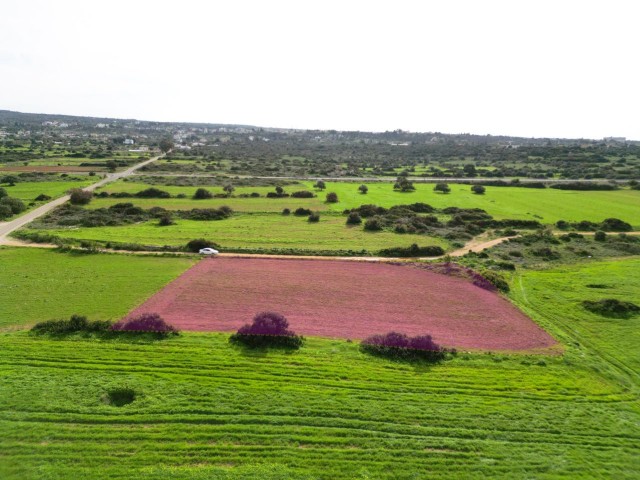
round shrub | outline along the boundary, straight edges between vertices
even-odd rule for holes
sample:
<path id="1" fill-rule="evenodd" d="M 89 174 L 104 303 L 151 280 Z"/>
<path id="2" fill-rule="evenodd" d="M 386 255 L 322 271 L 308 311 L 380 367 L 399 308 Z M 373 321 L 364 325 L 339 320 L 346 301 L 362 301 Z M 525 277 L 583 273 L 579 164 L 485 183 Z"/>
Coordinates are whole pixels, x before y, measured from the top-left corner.
<path id="1" fill-rule="evenodd" d="M 70 202 L 75 205 L 85 205 L 90 203 L 94 193 L 77 188 L 76 189 L 72 189 L 68 192 L 70 196 Z"/>
<path id="2" fill-rule="evenodd" d="M 486 189 L 484 186 L 480 185 L 474 185 L 471 187 L 471 191 L 475 194 L 484 194 L 486 190 Z"/>
<path id="3" fill-rule="evenodd" d="M 26 210 L 26 206 L 20 199 L 12 197 L 7 197 L 0 198 L 0 204 L 10 209 L 12 214 L 18 214 Z"/>
<path id="4" fill-rule="evenodd" d="M 312 214 L 308 216 L 308 221 L 314 223 L 319 222 L 320 218 L 320 215 L 317 213 L 312 213 Z"/>
<path id="5" fill-rule="evenodd" d="M 252 324 L 246 324 L 230 337 L 230 343 L 243 345 L 250 348 L 279 347 L 295 349 L 299 349 L 304 342 L 304 338 L 295 334 L 289 327 L 288 320 L 281 313 L 265 311 L 257 314 L 253 319 Z"/>
<path id="6" fill-rule="evenodd" d="M 338 198 L 337 194 L 334 192 L 329 192 L 326 196 L 326 202 L 329 203 L 336 203 L 339 201 Z"/>
<path id="7" fill-rule="evenodd" d="M 283 215 L 289 215 L 291 212 L 292 211 L 288 208 L 284 208 L 282 212 Z"/>
<path id="8" fill-rule="evenodd" d="M 450 193 L 451 189 L 446 183 L 437 183 L 434 188 L 434 191 L 443 193 L 445 194 Z"/>
<path id="9" fill-rule="evenodd" d="M 294 211 L 294 215 L 299 216 L 311 215 L 312 213 L 313 212 L 309 209 L 307 209 L 300 207 Z"/>
<path id="10" fill-rule="evenodd" d="M 200 200 L 213 198 L 213 194 L 209 191 L 203 188 L 198 188 L 195 192 L 193 196 L 193 199 Z"/>
<path id="11" fill-rule="evenodd" d="M 351 225 L 358 225 L 362 223 L 362 219 L 360 215 L 356 212 L 350 212 L 346 221 L 346 224 Z"/>
<path id="12" fill-rule="evenodd" d="M 371 218 L 366 221 L 364 225 L 364 229 L 368 231 L 379 231 L 383 229 L 383 225 L 381 221 L 377 218 Z"/>
<path id="13" fill-rule="evenodd" d="M 600 230 L 595 232 L 594 237 L 595 241 L 603 242 L 606 241 L 607 236 L 605 232 Z"/>
<path id="14" fill-rule="evenodd" d="M 115 332 L 133 332 L 156 333 L 167 335 L 172 334 L 178 334 L 178 330 L 174 327 L 165 322 L 165 321 L 158 313 L 145 313 L 131 318 L 125 319 L 112 325 L 111 330 Z"/>

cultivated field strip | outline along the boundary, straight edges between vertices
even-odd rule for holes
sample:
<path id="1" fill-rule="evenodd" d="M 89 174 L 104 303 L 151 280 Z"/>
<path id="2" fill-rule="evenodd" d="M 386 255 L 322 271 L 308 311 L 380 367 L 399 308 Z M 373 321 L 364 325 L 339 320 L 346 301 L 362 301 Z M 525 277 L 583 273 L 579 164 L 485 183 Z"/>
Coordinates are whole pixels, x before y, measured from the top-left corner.
<path id="1" fill-rule="evenodd" d="M 567 366 L 562 358 L 526 356 L 464 355 L 442 365 L 423 367 L 372 359 L 358 352 L 355 343 L 311 339 L 299 353 L 251 354 L 229 347 L 223 334 L 189 334 L 164 342 L 130 343 L 84 339 L 49 340 L 18 332 L 0 335 L 0 370 L 5 388 L 0 393 L 1 451 L 16 469 L 57 478 L 98 467 L 104 477 L 124 478 L 133 471 L 137 477 L 152 478 L 170 475 L 190 478 L 260 476 L 262 471 L 294 478 L 350 478 L 367 475 L 379 478 L 403 478 L 403 472 L 431 472 L 431 476 L 498 477 L 578 475 L 589 465 L 630 478 L 640 443 L 640 435 L 635 427 L 639 414 L 633 393 L 588 370 Z M 133 404 L 118 408 L 101 402 L 106 386 L 129 385 L 143 393 Z M 543 357 L 545 365 L 535 364 Z"/>

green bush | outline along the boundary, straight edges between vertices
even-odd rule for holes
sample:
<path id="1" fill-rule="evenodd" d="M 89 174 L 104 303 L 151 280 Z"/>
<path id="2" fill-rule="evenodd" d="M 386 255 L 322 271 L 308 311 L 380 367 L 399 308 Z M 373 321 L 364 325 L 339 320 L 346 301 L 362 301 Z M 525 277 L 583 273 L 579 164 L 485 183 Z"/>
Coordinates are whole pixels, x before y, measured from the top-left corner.
<path id="1" fill-rule="evenodd" d="M 421 257 L 419 256 L 431 257 L 444 255 L 444 250 L 439 246 L 425 246 L 421 247 L 416 244 L 413 244 L 409 247 L 394 247 L 380 250 L 379 253 L 381 256 L 402 257 Z"/>
<path id="2" fill-rule="evenodd" d="M 608 298 L 596 301 L 586 300 L 582 302 L 582 306 L 593 313 L 608 317 L 627 318 L 636 315 L 640 312 L 640 307 L 632 302 L 621 301 L 613 298 Z"/>
<path id="3" fill-rule="evenodd" d="M 112 324 L 108 321 L 88 321 L 86 316 L 72 315 L 69 320 L 51 320 L 38 323 L 32 327 L 31 332 L 35 334 L 40 334 L 63 335 L 81 332 L 92 333 L 108 332 Z"/>
<path id="4" fill-rule="evenodd" d="M 76 205 L 84 205 L 89 204 L 93 196 L 93 193 L 79 188 L 69 190 L 70 200 L 71 204 Z"/>
<path id="5" fill-rule="evenodd" d="M 195 239 L 188 242 L 185 248 L 188 252 L 198 253 L 200 249 L 208 247 L 218 249 L 219 247 L 215 242 L 209 241 L 205 239 Z"/>

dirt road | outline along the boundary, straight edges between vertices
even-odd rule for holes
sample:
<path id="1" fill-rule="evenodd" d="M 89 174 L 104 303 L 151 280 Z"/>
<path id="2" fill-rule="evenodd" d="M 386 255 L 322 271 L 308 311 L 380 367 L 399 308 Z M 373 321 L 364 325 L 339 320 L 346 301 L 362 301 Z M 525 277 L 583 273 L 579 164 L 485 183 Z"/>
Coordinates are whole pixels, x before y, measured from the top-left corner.
<path id="1" fill-rule="evenodd" d="M 11 221 L 0 224 L 0 245 L 16 242 L 7 238 L 9 234 L 36 219 L 44 215 L 58 206 L 62 205 L 70 199 L 69 195 L 65 195 L 41 206 Z M 140 168 L 151 163 L 165 155 L 160 155 L 144 161 L 135 165 L 124 171 L 111 174 L 107 174 L 105 178 L 85 188 L 83 190 L 92 191 L 109 183 L 131 175 Z"/>

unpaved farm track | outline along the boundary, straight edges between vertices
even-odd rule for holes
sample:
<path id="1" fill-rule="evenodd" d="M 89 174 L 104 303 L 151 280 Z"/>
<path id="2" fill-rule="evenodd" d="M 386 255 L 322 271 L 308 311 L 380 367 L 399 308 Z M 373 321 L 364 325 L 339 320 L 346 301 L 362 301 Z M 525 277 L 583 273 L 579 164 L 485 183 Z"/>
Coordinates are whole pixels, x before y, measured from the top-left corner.
<path id="1" fill-rule="evenodd" d="M 0 225 L 0 245 L 5 245 L 10 241 L 8 238 L 9 234 L 51 211 L 55 208 L 65 203 L 70 199 L 69 195 L 65 195 L 41 206 L 13 220 Z M 160 155 L 146 160 L 131 167 L 123 171 L 112 174 L 108 174 L 105 178 L 85 188 L 83 190 L 92 191 L 109 183 L 131 175 L 138 169 L 151 163 L 165 155 Z M 31 244 L 23 244 L 27 246 Z"/>
<path id="2" fill-rule="evenodd" d="M 469 281 L 412 267 L 379 263 L 263 258 L 205 258 L 130 314 L 155 312 L 180 329 L 200 331 L 233 331 L 249 321 L 257 312 L 268 310 L 277 311 L 287 316 L 293 329 L 299 334 L 315 336 L 360 339 L 375 333 L 385 333 L 393 330 L 412 335 L 431 334 L 437 342 L 451 347 L 473 349 L 524 351 L 547 349 L 556 345 L 555 340 L 503 297 L 474 285 Z"/>

